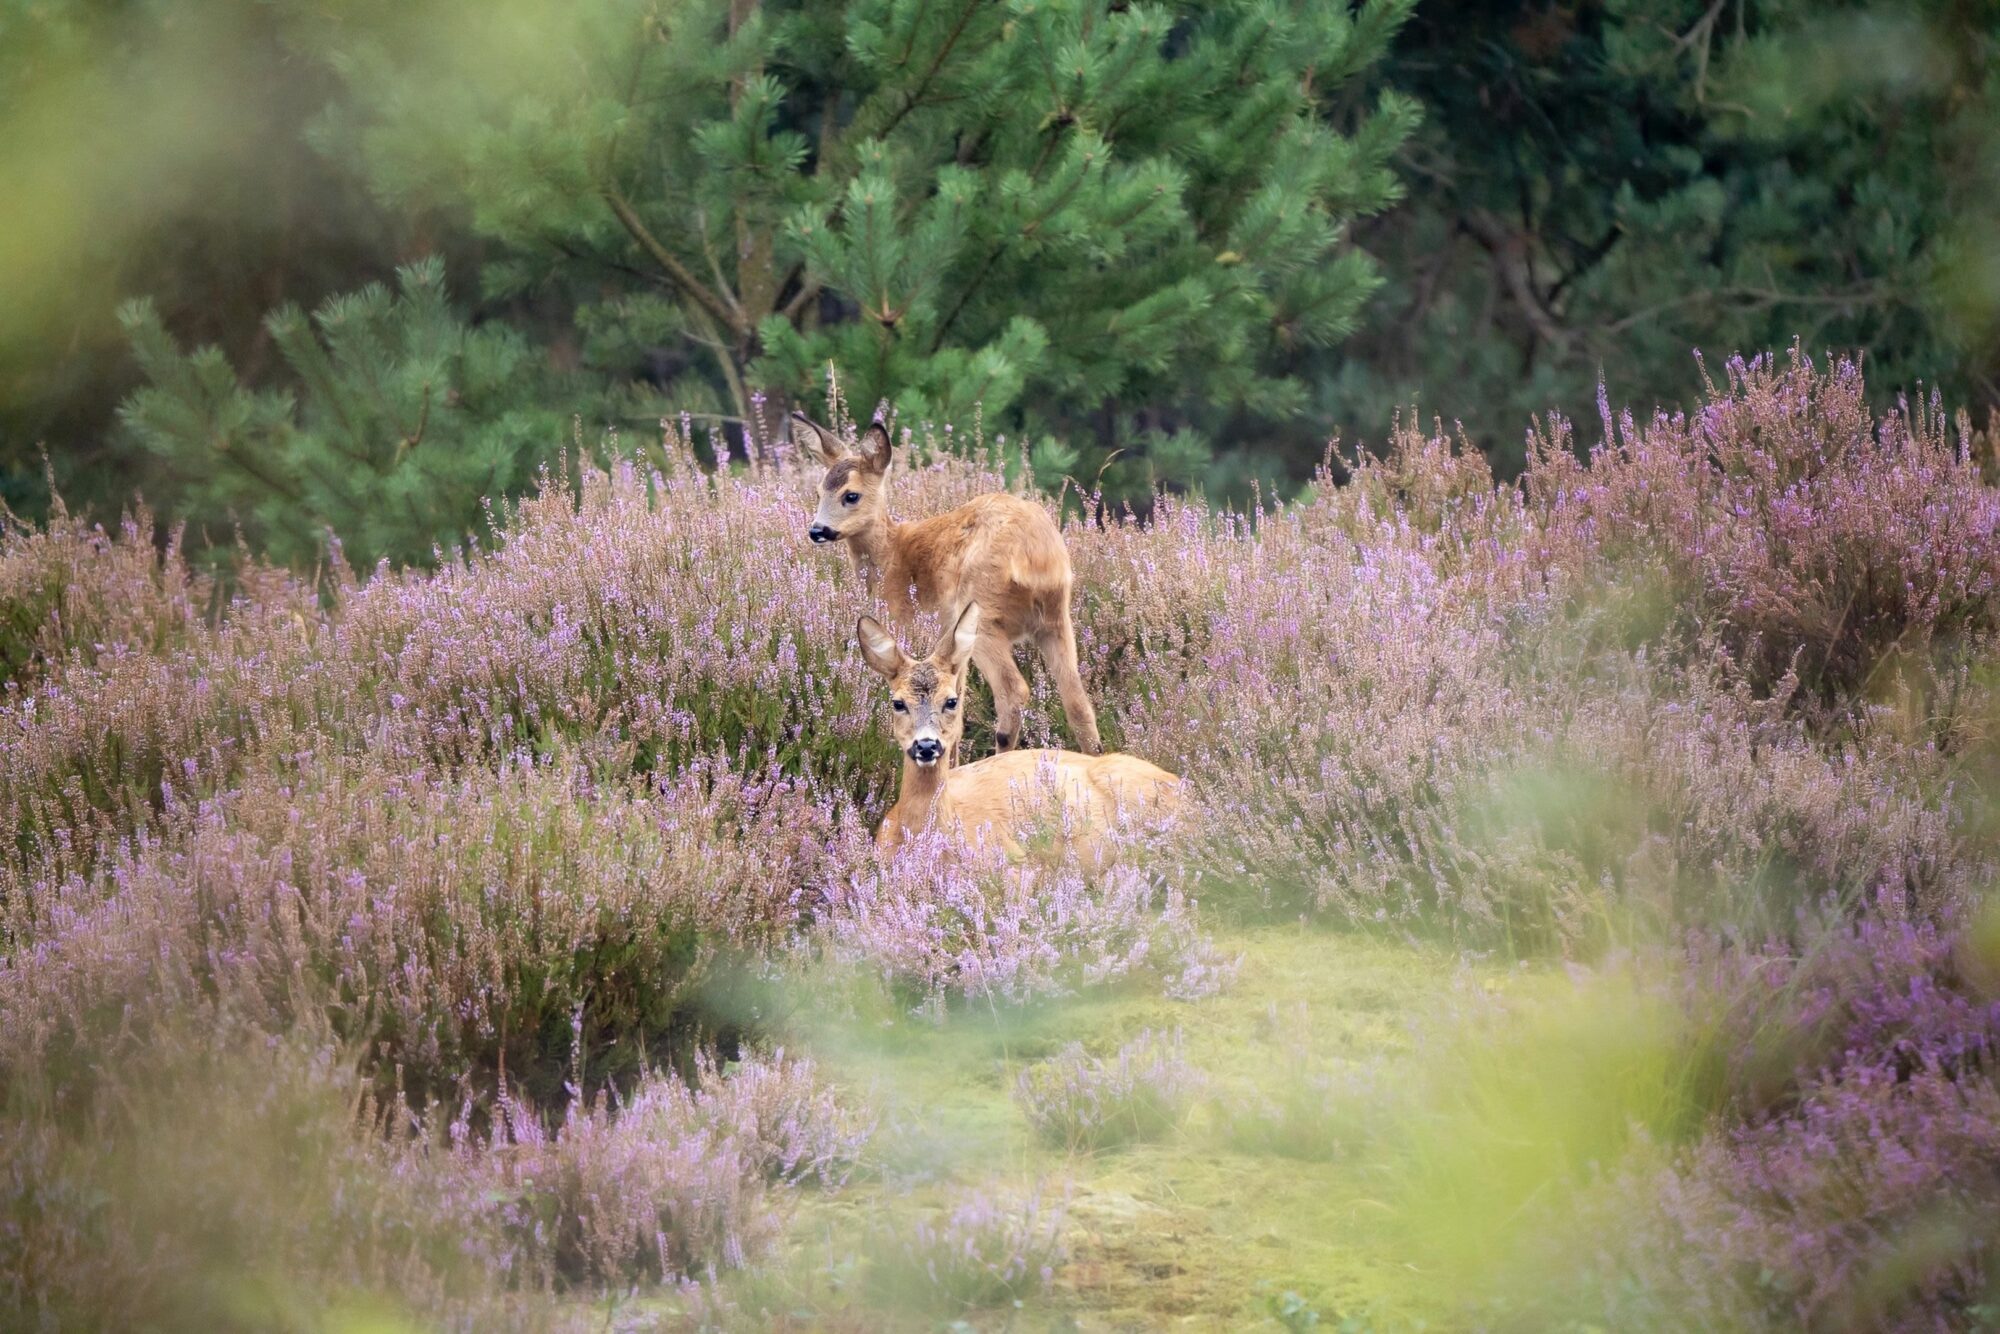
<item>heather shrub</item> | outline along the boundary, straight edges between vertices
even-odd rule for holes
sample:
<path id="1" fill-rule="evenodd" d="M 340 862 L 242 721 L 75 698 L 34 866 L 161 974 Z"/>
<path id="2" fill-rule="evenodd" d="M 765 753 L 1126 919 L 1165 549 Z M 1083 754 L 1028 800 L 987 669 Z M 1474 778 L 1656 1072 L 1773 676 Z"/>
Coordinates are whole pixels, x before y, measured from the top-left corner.
<path id="1" fill-rule="evenodd" d="M 623 462 L 608 473 L 587 472 L 578 494 L 559 481 L 519 505 L 496 547 L 429 575 L 413 572 L 378 577 L 354 595 L 341 618 L 341 650 L 366 672 L 362 691 L 385 716 L 394 750 L 456 762 L 544 749 L 559 738 L 614 746 L 627 766 L 662 773 L 717 749 L 765 757 L 796 774 L 851 775 L 880 748 L 849 664 L 853 600 L 834 585 L 838 568 L 799 551 L 806 496 L 772 476 L 709 475 L 698 468 L 685 444 L 670 435 L 659 474 Z"/>
<path id="2" fill-rule="evenodd" d="M 213 591 L 210 582 L 192 573 L 180 556 L 178 533 L 160 553 L 151 516 L 144 509 L 126 516 L 115 536 L 59 511 L 47 527 L 38 529 L 15 523 L 0 511 L 0 684 L 32 682 L 77 654 L 87 663 L 105 657 L 162 652 L 179 644 L 200 627 Z"/>
<path id="3" fill-rule="evenodd" d="M 1680 883 L 1699 882 L 1692 925 L 1757 912 L 1763 930 L 1786 931 L 1796 913 L 1829 895 L 1854 908 L 1892 898 L 1898 913 L 1952 915 L 1992 880 L 2000 846 L 1974 836 L 1958 775 L 1962 763 L 1924 738 L 1904 739 L 1872 717 L 1861 718 L 1838 741 L 1816 739 L 1779 699 L 1759 701 L 1739 684 L 1723 690 L 1714 680 L 1692 676 L 1630 729 L 1620 765 L 1652 804 L 1651 829 L 1665 835 Z"/>
<path id="4" fill-rule="evenodd" d="M 1106 1149 L 1166 1137 L 1178 1129 L 1202 1083 L 1201 1073 L 1188 1063 L 1180 1033 L 1168 1036 L 1148 1031 L 1123 1045 L 1108 1059 L 1091 1057 L 1080 1043 L 1071 1043 L 1054 1057 L 1021 1070 L 1015 1082 L 1014 1097 L 1040 1139 L 1071 1151 Z"/>
<path id="5" fill-rule="evenodd" d="M 311 587 L 279 571 L 247 563 L 239 568 L 226 602 L 202 591 L 175 548 L 156 558 L 147 533 L 135 527 L 120 544 L 70 545 L 68 553 L 103 550 L 80 584 L 109 583 L 106 601 L 140 624 L 96 623 L 90 652 L 74 648 L 25 689 L 19 680 L 0 688 L 0 850 L 0 896 L 15 897 L 24 881 L 89 872 L 113 845 L 154 829 L 166 809 L 227 790 L 254 755 L 308 748 L 323 720 L 347 712 L 352 676 L 325 656 L 328 622 Z M 110 636 L 153 634 L 164 640 L 160 648 L 143 651 Z M 199 618 L 195 602 L 218 602 L 213 619 Z M 59 608 L 48 615 L 49 634 L 62 633 Z M 165 591 L 146 592 L 149 576 Z"/>
<path id="6" fill-rule="evenodd" d="M 1403 431 L 1389 461 L 1361 465 L 1356 487 L 1324 487 L 1312 500 L 1234 516 L 1177 503 L 1150 530 L 1124 525 L 1104 537 L 1123 558 L 1101 570 L 1103 606 L 1134 624 L 1099 623 L 1091 633 L 1145 645 L 1116 659 L 1121 743 L 1192 778 L 1205 815 L 1187 858 L 1202 870 L 1204 903 L 1247 915 L 1297 915 L 1499 937 L 1513 918 L 1548 916 L 1539 902 L 1512 903 L 1507 886 L 1477 867 L 1455 876 L 1447 864 L 1479 860 L 1456 826 L 1456 806 L 1490 771 L 1516 763 L 1547 739 L 1537 707 L 1549 687 L 1534 675 L 1530 654 L 1554 620 L 1555 600 L 1527 557 L 1522 506 L 1442 441 Z M 1421 490 L 1431 511 L 1414 517 L 1400 496 Z"/>
<path id="7" fill-rule="evenodd" d="M 114 843 L 150 828 L 166 806 L 226 790 L 252 752 L 296 744 L 323 701 L 340 689 L 330 674 L 314 669 L 311 653 L 319 628 L 315 620 L 243 598 L 215 631 L 200 631 L 187 645 L 160 655 L 111 655 L 90 663 L 75 657 L 31 692 L 7 691 L 0 701 L 0 847 L 10 850 L 0 881 L 10 889 L 24 876 L 55 871 L 87 872 Z"/>
<path id="8" fill-rule="evenodd" d="M 771 1188 L 812 1179 L 829 1184 L 845 1178 L 869 1133 L 869 1125 L 818 1083 L 811 1062 L 786 1061 L 781 1054 L 769 1061 L 748 1059 L 726 1077 L 706 1062 L 694 1087 L 672 1076 L 647 1076 L 623 1099 L 600 1097 L 571 1107 L 551 1132 L 534 1109 L 507 1099 L 492 1149 L 465 1148 L 466 1172 L 492 1174 L 486 1195 L 500 1228 L 530 1265 L 545 1268 L 563 1283 L 682 1282 L 744 1265 L 768 1247 L 776 1236 L 782 1210 Z"/>
<path id="9" fill-rule="evenodd" d="M 1483 618 L 1455 611 L 1432 563 L 1392 527 L 1380 547 L 1363 553 L 1314 529 L 1300 510 L 1269 517 L 1259 529 L 1255 555 L 1224 574 L 1226 611 L 1214 619 L 1194 662 L 1148 661 L 1124 721 L 1126 743 L 1197 779 L 1213 840 L 1201 863 L 1231 899 L 1280 914 L 1312 909 L 1367 919 L 1387 914 L 1407 921 L 1433 909 L 1490 916 L 1490 904 L 1440 902 L 1421 845 L 1449 833 L 1438 827 L 1450 785 L 1488 766 L 1523 734 L 1527 718 L 1503 671 L 1505 636 Z"/>
<path id="10" fill-rule="evenodd" d="M 901 1233 L 877 1230 L 868 1241 L 866 1283 L 875 1300 L 910 1309 L 948 1314 L 1016 1303 L 1046 1287 L 1068 1255 L 1063 1235 L 1065 1209 L 1046 1200 L 1039 1190 L 1016 1199 L 995 1188 L 960 1191 L 949 1205 Z"/>
<path id="11" fill-rule="evenodd" d="M 1526 951 L 1591 952 L 1643 930 L 1757 912 L 1769 926 L 1830 887 L 1858 901 L 1888 887 L 1927 910 L 1961 899 L 1987 876 L 1992 860 L 1964 839 L 1965 809 L 1951 782 L 1958 759 L 1920 730 L 1902 736 L 1863 715 L 1836 741 L 1804 728 L 1783 695 L 1767 700 L 1727 669 L 1606 647 L 1559 566 L 1536 574 L 1517 502 L 1444 488 L 1429 533 L 1396 508 L 1393 493 L 1326 500 L 1264 518 L 1242 568 L 1220 574 L 1228 609 L 1209 620 L 1196 658 L 1147 657 L 1122 712 L 1125 743 L 1192 777 L 1206 816 L 1189 840 L 1207 906 L 1250 915 L 1295 915 L 1429 932 Z M 1451 452 L 1412 444 L 1385 468 L 1450 468 Z M 1273 568 L 1308 572 L 1298 585 L 1269 574 Z"/>
<path id="12" fill-rule="evenodd" d="M 1557 1267 L 1583 1306 L 1619 1327 L 1678 1328 L 1688 1322 L 1744 1328 L 1936 1329 L 1977 1327 L 1989 1318 L 2000 1289 L 1992 1238 L 2000 1234 L 2000 1180 L 1993 1169 L 2000 1146 L 1999 1005 L 1972 938 L 1918 923 L 1871 920 L 1830 929 L 1806 955 L 1702 947 L 1693 960 L 1705 983 L 1733 977 L 1745 983 L 1720 991 L 1730 997 L 1725 1092 L 1734 1115 L 1678 1155 L 1640 1154 L 1582 1202 L 1562 1244 L 1576 1247 Z M 1715 1006 L 1715 987 L 1691 992 L 1696 1004 Z"/>
<path id="13" fill-rule="evenodd" d="M 874 1118 L 866 1111 L 837 1096 L 820 1078 L 811 1058 L 789 1056 L 780 1048 L 767 1057 L 750 1057 L 722 1071 L 704 1054 L 698 1062 L 699 1086 L 696 1103 L 701 1112 L 749 1145 L 767 1180 L 776 1183 L 834 1188 L 844 1184 L 855 1169 L 874 1130 Z"/>
<path id="14" fill-rule="evenodd" d="M 1544 743 L 1468 782 L 1446 816 L 1454 841 L 1435 844 L 1430 863 L 1447 885 L 1483 882 L 1508 913 L 1501 920 L 1509 945 L 1529 951 L 1553 943 L 1570 953 L 1596 953 L 1624 941 L 1671 939 L 1687 927 L 1729 924 L 1753 934 L 1788 934 L 1802 911 L 1830 896 L 1855 907 L 1890 896 L 1907 912 L 1948 913 L 1973 896 L 1995 871 L 1994 846 L 1973 836 L 1968 806 L 1957 789 L 1962 762 L 1924 740 L 1905 740 L 1871 718 L 1860 719 L 1838 743 L 1815 737 L 1783 698 L 1767 699 L 1711 670 L 1637 671 L 1572 705 Z"/>
<path id="15" fill-rule="evenodd" d="M 1080 669 L 1100 706 L 1101 726 L 1115 728 L 1124 724 L 1120 701 L 1149 694 L 1197 669 L 1207 650 L 1214 621 L 1227 607 L 1226 574 L 1246 561 L 1255 544 L 1255 532 L 1241 515 L 1212 511 L 1198 500 L 1161 494 L 1143 525 L 1130 515 L 1107 515 L 1100 527 L 1071 522 L 1064 531 L 1075 574 L 1075 617 Z M 1105 730 L 1106 748 L 1145 746 L 1141 735 Z M 1039 707 L 1028 716 L 1031 725 L 1047 715 L 1045 685 L 1039 673 L 1030 679 Z M 1045 738 L 1031 734 L 1028 740 L 1039 745 Z"/>
<path id="16" fill-rule="evenodd" d="M 1143 979 L 1162 985 L 1169 995 L 1192 999 L 1226 984 L 1232 966 L 1217 955 L 1194 921 L 1194 907 L 1176 886 L 1130 862 L 1115 862 L 1093 876 L 1075 863 L 1007 865 L 996 853 L 963 850 L 946 834 L 929 833 L 905 842 L 891 858 L 861 866 L 830 892 L 823 939 L 832 959 L 880 979 L 904 1003 L 937 1015 L 956 999 L 1015 1003 Z"/>
<path id="17" fill-rule="evenodd" d="M 392 1071 L 414 1094 L 506 1070 L 531 1100 L 551 1096 L 566 1077 L 594 1086 L 672 1050 L 708 1026 L 736 1024 L 718 988 L 792 939 L 859 837 L 850 815 L 799 780 L 717 764 L 692 767 L 670 783 L 602 788 L 571 766 L 504 767 L 475 781 L 383 772 L 361 764 L 315 766 L 290 779 L 278 774 L 184 815 L 184 833 L 123 848 L 99 874 L 40 885 L 5 908 L 14 938 L 33 944 L 0 974 L 0 1006 L 13 1018 L 0 1049 L 14 1069 L 68 1056 L 101 1062 L 129 1030 L 211 996 L 275 1029 L 320 1006 L 386 1078 Z M 583 1067 L 563 1073 L 579 1049 Z"/>
<path id="18" fill-rule="evenodd" d="M 1710 385 L 1707 405 L 1692 417 L 1662 414 L 1641 428 L 1628 413 L 1615 421 L 1600 398 L 1606 440 L 1583 463 L 1571 453 L 1567 425 L 1554 420 L 1536 436 L 1526 489 L 1547 540 L 1571 564 L 1618 580 L 1649 572 L 1669 588 L 1676 621 L 1714 637 L 1753 684 L 1768 690 L 1793 674 L 1822 702 L 1869 681 L 1886 663 L 1952 637 L 1988 633 L 2000 626 L 2000 492 L 1982 482 L 1979 469 L 1935 402 L 1906 407 L 1877 423 L 1866 403 L 1859 364 L 1842 358 L 1822 372 L 1796 347 L 1786 367 L 1767 357 L 1729 361 L 1725 387 Z"/>

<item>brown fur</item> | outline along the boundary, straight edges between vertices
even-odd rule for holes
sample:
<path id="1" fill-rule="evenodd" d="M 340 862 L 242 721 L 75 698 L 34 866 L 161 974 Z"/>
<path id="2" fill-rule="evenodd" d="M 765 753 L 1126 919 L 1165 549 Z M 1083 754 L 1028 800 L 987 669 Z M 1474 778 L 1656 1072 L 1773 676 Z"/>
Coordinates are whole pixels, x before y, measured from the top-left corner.
<path id="1" fill-rule="evenodd" d="M 1017 859 L 1025 854 L 1029 840 L 1051 809 L 1059 813 L 1070 844 L 1088 864 L 1101 864 L 1107 850 L 1103 836 L 1126 818 L 1176 813 L 1184 804 L 1183 784 L 1176 776 L 1135 756 L 1119 753 L 1096 756 L 1061 750 L 1013 751 L 958 768 L 950 762 L 963 727 L 963 711 L 955 705 L 965 667 L 982 635 L 980 609 L 969 605 L 926 660 L 910 659 L 885 628 L 866 615 L 857 623 L 857 634 L 869 666 L 890 680 L 892 733 L 905 759 L 898 797 L 877 833 L 878 848 L 891 851 L 912 833 L 934 825 L 970 842 L 990 842 Z M 945 758 L 926 766 L 911 758 L 911 748 L 921 739 L 941 743 Z"/>
<path id="2" fill-rule="evenodd" d="M 877 421 L 852 448 L 799 414 L 793 414 L 793 431 L 803 447 L 816 449 L 828 465 L 816 521 L 844 541 L 869 594 L 882 597 L 894 623 L 907 631 L 916 611 L 940 613 L 950 622 L 966 606 L 980 607 L 980 638 L 971 660 L 994 693 L 999 749 L 1015 746 L 1030 689 L 1013 656 L 1016 645 L 1033 642 L 1053 676 L 1071 731 L 1080 747 L 1092 755 L 1102 750 L 1095 712 L 1078 669 L 1071 607 L 1073 572 L 1059 529 L 1043 506 L 1005 493 L 984 494 L 945 514 L 903 523 L 888 514 L 886 474 L 892 450 L 887 428 Z"/>

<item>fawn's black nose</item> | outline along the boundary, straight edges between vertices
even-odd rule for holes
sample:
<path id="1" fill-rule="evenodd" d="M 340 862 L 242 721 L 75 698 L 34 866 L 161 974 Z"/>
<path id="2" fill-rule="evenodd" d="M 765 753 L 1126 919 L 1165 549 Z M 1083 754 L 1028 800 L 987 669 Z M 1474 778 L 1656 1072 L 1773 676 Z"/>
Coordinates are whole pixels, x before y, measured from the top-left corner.
<path id="1" fill-rule="evenodd" d="M 808 535 L 813 542 L 822 544 L 834 541 L 838 535 L 835 530 L 824 524 L 816 522 L 809 526 Z"/>
<path id="2" fill-rule="evenodd" d="M 945 750 L 940 740 L 929 738 L 923 738 L 913 742 L 910 746 L 908 752 L 911 758 L 920 764 L 932 764 L 942 757 Z"/>

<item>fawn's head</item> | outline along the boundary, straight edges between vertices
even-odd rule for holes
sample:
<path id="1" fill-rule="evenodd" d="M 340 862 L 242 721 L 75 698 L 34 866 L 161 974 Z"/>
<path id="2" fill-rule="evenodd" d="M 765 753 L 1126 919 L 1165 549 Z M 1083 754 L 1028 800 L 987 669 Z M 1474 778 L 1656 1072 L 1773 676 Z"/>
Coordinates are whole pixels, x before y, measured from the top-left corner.
<path id="1" fill-rule="evenodd" d="M 890 681 L 891 730 L 899 749 L 918 765 L 928 769 L 953 751 L 964 729 L 961 692 L 978 628 L 979 608 L 969 603 L 926 658 L 916 660 L 905 654 L 889 631 L 871 616 L 861 616 L 856 627 L 863 656 L 870 667 Z"/>
<path id="2" fill-rule="evenodd" d="M 795 411 L 791 417 L 793 440 L 802 452 L 819 457 L 828 467 L 821 483 L 818 509 L 807 533 L 816 544 L 839 541 L 886 514 L 886 471 L 892 455 L 892 442 L 886 425 L 877 418 L 852 446 L 842 441 L 832 432 Z"/>

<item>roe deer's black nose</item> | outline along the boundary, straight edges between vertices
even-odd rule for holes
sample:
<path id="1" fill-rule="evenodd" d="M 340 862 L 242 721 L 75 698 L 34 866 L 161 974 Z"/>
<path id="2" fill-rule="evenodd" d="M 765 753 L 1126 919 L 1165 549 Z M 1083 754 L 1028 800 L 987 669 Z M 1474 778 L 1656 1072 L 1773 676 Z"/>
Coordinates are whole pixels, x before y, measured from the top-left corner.
<path id="1" fill-rule="evenodd" d="M 816 543 L 824 543 L 833 541 L 837 536 L 836 531 L 827 525 L 816 522 L 809 526 L 808 534 L 810 539 Z"/>
<path id="2" fill-rule="evenodd" d="M 909 756 L 920 763 L 934 762 L 942 756 L 944 748 L 940 740 L 925 738 L 913 742 L 909 748 Z"/>

